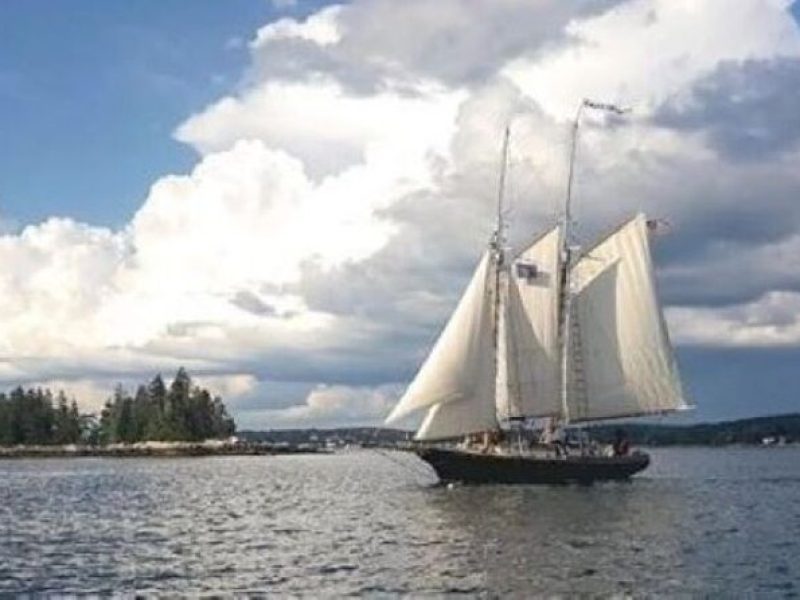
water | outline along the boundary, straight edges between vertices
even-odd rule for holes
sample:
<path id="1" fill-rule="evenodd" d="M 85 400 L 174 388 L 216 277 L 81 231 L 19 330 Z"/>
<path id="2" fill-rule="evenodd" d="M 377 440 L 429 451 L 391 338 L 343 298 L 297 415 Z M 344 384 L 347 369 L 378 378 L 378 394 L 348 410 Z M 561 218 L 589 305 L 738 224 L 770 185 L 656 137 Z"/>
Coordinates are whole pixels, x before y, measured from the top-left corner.
<path id="1" fill-rule="evenodd" d="M 328 456 L 232 457 L 169 459 L 68 459 L 0 461 L 0 592 L 245 593 L 323 597 L 353 594 L 375 596 L 460 594 L 482 597 L 584 593 L 628 595 L 797 596 L 800 592 L 800 448 L 768 449 L 674 449 L 653 451 L 653 465 L 635 481 L 582 487 L 436 486 L 433 474 L 413 456 L 362 451 Z"/>

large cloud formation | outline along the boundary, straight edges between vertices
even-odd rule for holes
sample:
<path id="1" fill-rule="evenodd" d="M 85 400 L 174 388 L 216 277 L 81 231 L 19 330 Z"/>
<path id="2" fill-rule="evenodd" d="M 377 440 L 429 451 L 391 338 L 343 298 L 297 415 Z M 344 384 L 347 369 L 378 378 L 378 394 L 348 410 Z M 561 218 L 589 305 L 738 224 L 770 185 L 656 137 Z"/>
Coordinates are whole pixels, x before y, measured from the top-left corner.
<path id="1" fill-rule="evenodd" d="M 592 97 L 634 107 L 625 120 L 588 115 L 581 140 L 575 199 L 585 240 L 628 212 L 641 209 L 672 221 L 672 234 L 658 243 L 657 254 L 673 337 L 681 346 L 796 348 L 800 342 L 800 274 L 792 264 L 800 250 L 800 122 L 797 118 L 800 32 L 783 0 L 646 0 L 573 2 L 514 0 L 494 2 L 357 0 L 323 8 L 302 19 L 286 18 L 264 25 L 250 41 L 252 62 L 238 88 L 180 124 L 174 135 L 201 155 L 193 172 L 159 179 L 127 227 L 114 231 L 57 217 L 0 237 L 0 379 L 7 383 L 49 382 L 72 390 L 95 408 L 112 381 L 133 381 L 183 364 L 226 395 L 242 427 L 325 425 L 378 421 L 407 381 L 447 315 L 491 229 L 501 131 L 510 121 L 513 131 L 509 196 L 513 241 L 553 220 L 563 194 L 569 120 L 581 98 Z"/>

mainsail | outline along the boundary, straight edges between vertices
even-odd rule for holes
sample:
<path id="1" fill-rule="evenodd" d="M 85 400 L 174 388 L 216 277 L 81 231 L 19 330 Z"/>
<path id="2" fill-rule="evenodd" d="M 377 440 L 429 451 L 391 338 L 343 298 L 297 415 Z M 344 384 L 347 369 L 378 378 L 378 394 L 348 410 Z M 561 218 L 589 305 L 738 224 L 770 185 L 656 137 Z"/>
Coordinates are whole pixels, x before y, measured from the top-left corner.
<path id="1" fill-rule="evenodd" d="M 496 427 L 495 398 L 496 361 L 494 344 L 493 293 L 495 268 L 488 251 L 482 258 L 462 298 L 422 367 L 402 398 L 388 417 L 387 422 L 396 421 L 419 409 L 431 407 L 423 426 L 417 434 L 418 439 L 453 437 Z"/>
<path id="2" fill-rule="evenodd" d="M 559 337 L 558 333 L 562 235 L 560 226 L 556 226 L 545 233 L 518 254 L 512 265 L 509 280 L 505 315 L 507 322 L 504 333 L 505 346 L 507 353 L 505 358 L 508 405 L 507 412 L 509 417 L 537 417 L 558 415 L 561 411 L 560 391 Z"/>
<path id="3" fill-rule="evenodd" d="M 585 253 L 570 271 L 576 291 L 574 298 L 569 352 L 570 364 L 568 399 L 570 420 L 575 422 L 636 416 L 686 409 L 676 364 L 656 292 L 645 217 L 640 213 Z"/>

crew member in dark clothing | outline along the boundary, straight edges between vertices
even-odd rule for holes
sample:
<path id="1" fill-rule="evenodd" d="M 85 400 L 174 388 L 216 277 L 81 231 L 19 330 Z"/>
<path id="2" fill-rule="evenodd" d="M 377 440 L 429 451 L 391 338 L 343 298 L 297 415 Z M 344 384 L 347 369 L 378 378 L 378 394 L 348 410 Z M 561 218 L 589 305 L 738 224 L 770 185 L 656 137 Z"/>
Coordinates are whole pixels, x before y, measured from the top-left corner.
<path id="1" fill-rule="evenodd" d="M 627 456 L 630 450 L 630 446 L 629 442 L 622 429 L 617 429 L 615 433 L 615 441 L 613 445 L 614 455 L 617 456 Z"/>

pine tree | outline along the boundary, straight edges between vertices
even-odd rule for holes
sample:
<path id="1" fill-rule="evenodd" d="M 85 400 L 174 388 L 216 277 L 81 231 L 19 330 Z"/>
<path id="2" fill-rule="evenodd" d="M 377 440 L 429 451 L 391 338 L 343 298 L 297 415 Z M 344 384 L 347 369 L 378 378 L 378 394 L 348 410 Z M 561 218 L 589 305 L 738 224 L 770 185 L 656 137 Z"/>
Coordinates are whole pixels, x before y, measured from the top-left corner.
<path id="1" fill-rule="evenodd" d="M 175 440 L 184 440 L 191 439 L 189 420 L 190 402 L 191 379 L 186 371 L 181 367 L 178 371 L 170 386 L 167 396 L 167 420 L 170 439 Z"/>
<path id="2" fill-rule="evenodd" d="M 121 400 L 119 405 L 116 426 L 116 441 L 128 443 L 137 441 L 135 428 L 135 424 L 133 410 L 133 401 L 130 397 L 124 396 Z"/>
<path id="3" fill-rule="evenodd" d="M 25 425 L 23 417 L 25 410 L 25 392 L 21 386 L 19 386 L 11 391 L 9 398 L 9 405 L 10 413 L 9 417 L 10 439 L 10 444 L 14 445 L 19 444 L 26 443 L 26 436 Z"/>
<path id="4" fill-rule="evenodd" d="M 147 417 L 147 421 L 143 433 L 143 439 L 150 440 L 162 440 L 169 439 L 169 435 L 166 420 L 166 400 L 167 390 L 160 373 L 147 385 L 147 396 L 148 400 Z"/>
<path id="5" fill-rule="evenodd" d="M 11 415 L 12 415 L 10 401 L 4 393 L 0 393 L 0 445 L 8 445 L 12 444 Z"/>
<path id="6" fill-rule="evenodd" d="M 70 416 L 69 407 L 66 395 L 63 390 L 58 392 L 56 401 L 57 403 L 53 441 L 57 444 L 63 444 L 70 443 L 70 423 L 69 425 Z"/>
<path id="7" fill-rule="evenodd" d="M 81 441 L 82 434 L 81 417 L 76 399 L 72 399 L 70 406 L 67 430 L 67 443 L 77 443 Z"/>
<path id="8" fill-rule="evenodd" d="M 212 413 L 213 415 L 213 436 L 218 438 L 229 437 L 234 434 L 236 429 L 234 421 L 227 413 L 226 409 L 220 397 L 215 397 L 213 401 Z"/>
<path id="9" fill-rule="evenodd" d="M 202 440 L 214 437 L 228 437 L 235 431 L 235 424 L 228 415 L 220 397 L 214 397 L 206 390 L 192 384 L 191 376 L 181 367 L 167 390 L 159 374 L 146 386 L 139 386 L 134 397 L 130 396 L 121 385 L 116 386 L 112 397 L 107 400 L 98 418 L 88 415 L 81 415 L 75 399 L 69 400 L 62 390 L 54 397 L 50 390 L 37 388 L 28 390 L 18 387 L 7 394 L 0 393 L 0 445 L 35 444 L 71 444 L 83 440 L 93 443 L 134 442 L 144 440 Z"/>

